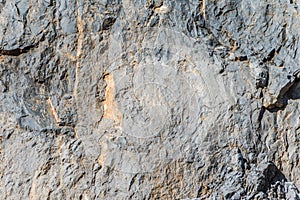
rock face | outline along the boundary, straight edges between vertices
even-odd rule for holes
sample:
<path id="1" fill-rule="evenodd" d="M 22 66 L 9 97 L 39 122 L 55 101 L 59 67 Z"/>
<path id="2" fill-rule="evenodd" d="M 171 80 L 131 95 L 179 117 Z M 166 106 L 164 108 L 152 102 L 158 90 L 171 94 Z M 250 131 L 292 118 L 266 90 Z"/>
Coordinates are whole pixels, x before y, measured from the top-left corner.
<path id="1" fill-rule="evenodd" d="M 299 159 L 300 141 L 300 50 L 300 1 L 291 0 L 85 0 L 0 0 L 0 184 L 0 199 L 186 199 L 300 199 L 300 164 Z"/>

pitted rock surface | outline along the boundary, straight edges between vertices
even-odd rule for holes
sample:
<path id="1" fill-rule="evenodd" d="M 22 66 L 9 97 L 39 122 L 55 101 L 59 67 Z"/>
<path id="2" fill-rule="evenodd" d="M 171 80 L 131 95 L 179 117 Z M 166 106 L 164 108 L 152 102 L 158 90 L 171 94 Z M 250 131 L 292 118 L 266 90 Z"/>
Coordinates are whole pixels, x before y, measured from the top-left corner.
<path id="1" fill-rule="evenodd" d="M 186 199 L 300 199 L 300 164 L 299 159 L 300 139 L 300 53 L 299 49 L 300 23 L 300 2 L 295 0 L 188 0 L 38 0 L 0 0 L 0 199 Z"/>

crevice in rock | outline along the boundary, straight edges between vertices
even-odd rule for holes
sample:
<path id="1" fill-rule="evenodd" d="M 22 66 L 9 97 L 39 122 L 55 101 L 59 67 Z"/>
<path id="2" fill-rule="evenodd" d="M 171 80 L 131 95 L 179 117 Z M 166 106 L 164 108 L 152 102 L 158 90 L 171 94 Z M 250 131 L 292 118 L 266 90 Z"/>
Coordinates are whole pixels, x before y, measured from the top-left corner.
<path id="1" fill-rule="evenodd" d="M 107 18 L 103 20 L 102 29 L 103 30 L 108 30 L 112 27 L 116 20 L 116 18 L 112 17 L 107 17 Z"/>
<path id="2" fill-rule="evenodd" d="M 286 85 L 281 89 L 276 101 L 276 102 L 267 106 L 262 106 L 259 114 L 257 122 L 260 124 L 263 118 L 265 111 L 267 110 L 272 113 L 277 112 L 281 110 L 283 110 L 287 107 L 289 99 L 290 100 L 295 100 L 300 99 L 300 69 L 293 73 L 294 79 L 294 80 Z"/>
<path id="3" fill-rule="evenodd" d="M 275 49 L 275 47 L 268 55 L 267 57 L 263 59 L 263 62 L 268 62 L 272 60 L 275 56 L 276 51 Z"/>
<path id="4" fill-rule="evenodd" d="M 300 78 L 299 76 L 300 70 L 298 70 L 292 75 L 296 78 L 291 82 L 287 84 L 287 85 L 282 88 L 277 98 L 277 100 L 274 104 L 270 104 L 266 109 L 271 112 L 276 112 L 280 110 L 284 110 L 288 104 L 288 100 L 293 99 L 291 100 L 295 100 L 300 99 Z"/>
<path id="5" fill-rule="evenodd" d="M 266 110 L 266 109 L 263 105 L 260 110 L 260 112 L 258 118 L 258 122 L 260 123 L 263 118 L 264 114 Z"/>
<path id="6" fill-rule="evenodd" d="M 1 49 L 0 50 L 0 55 L 16 56 L 20 56 L 19 55 L 29 52 L 32 49 L 36 48 L 36 45 L 30 45 L 28 46 L 27 46 L 23 48 L 18 48 L 9 50 Z"/>
<path id="7" fill-rule="evenodd" d="M 300 69 L 293 74 L 295 76 L 295 80 L 289 83 L 281 89 L 280 93 L 277 98 L 277 100 L 274 104 L 270 104 L 268 107 L 262 106 L 258 119 L 259 124 L 263 118 L 265 111 L 267 110 L 272 113 L 275 112 L 277 112 L 286 108 L 288 104 L 288 100 L 293 99 L 291 100 L 295 100 L 300 99 L 300 76 L 299 78 Z"/>
<path id="8" fill-rule="evenodd" d="M 235 57 L 235 61 L 247 61 L 248 59 L 249 58 L 245 55 L 241 56 Z"/>

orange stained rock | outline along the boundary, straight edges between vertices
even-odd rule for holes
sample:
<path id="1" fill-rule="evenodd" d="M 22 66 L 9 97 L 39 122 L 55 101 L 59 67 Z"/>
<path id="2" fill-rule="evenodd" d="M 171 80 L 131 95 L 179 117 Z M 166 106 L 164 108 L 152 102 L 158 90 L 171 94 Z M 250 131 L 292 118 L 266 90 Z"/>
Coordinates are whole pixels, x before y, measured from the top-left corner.
<path id="1" fill-rule="evenodd" d="M 107 84 L 105 94 L 105 100 L 103 101 L 104 111 L 103 118 L 109 119 L 113 121 L 114 121 L 115 125 L 121 125 L 122 117 L 121 113 L 120 113 L 114 100 L 115 91 L 115 87 L 114 82 L 113 75 L 109 74 L 107 74 L 104 76 L 104 80 L 106 83 Z"/>
<path id="2" fill-rule="evenodd" d="M 47 99 L 47 102 L 50 106 L 50 110 L 53 117 L 54 117 L 55 123 L 58 123 L 59 122 L 59 118 L 57 113 L 51 101 L 51 99 Z"/>

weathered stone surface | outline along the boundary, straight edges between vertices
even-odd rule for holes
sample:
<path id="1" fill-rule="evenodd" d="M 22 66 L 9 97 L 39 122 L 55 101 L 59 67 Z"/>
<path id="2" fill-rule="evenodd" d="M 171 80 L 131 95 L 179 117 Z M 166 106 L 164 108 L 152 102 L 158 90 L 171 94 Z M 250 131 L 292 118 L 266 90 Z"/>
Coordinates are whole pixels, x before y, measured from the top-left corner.
<path id="1" fill-rule="evenodd" d="M 300 175 L 299 153 L 300 121 L 299 99 L 300 95 L 299 58 L 300 2 L 283 0 L 181 0 L 90 0 L 86 1 L 80 0 L 0 0 L 0 184 L 0 199 L 205 199 L 299 199 Z"/>

